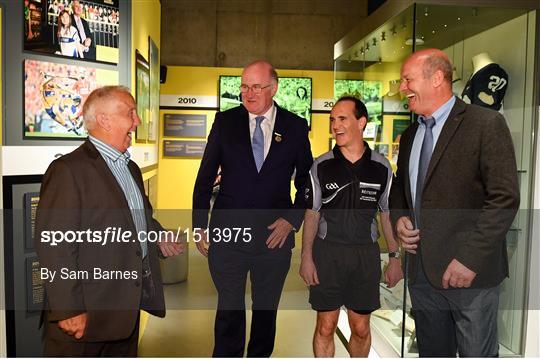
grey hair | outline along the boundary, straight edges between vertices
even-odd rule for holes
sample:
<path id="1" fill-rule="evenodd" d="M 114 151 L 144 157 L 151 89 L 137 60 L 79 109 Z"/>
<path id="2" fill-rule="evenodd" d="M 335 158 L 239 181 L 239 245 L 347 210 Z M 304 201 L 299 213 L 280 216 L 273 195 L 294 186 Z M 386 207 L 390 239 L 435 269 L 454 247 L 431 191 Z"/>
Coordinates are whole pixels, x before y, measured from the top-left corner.
<path id="1" fill-rule="evenodd" d="M 123 92 L 128 93 L 131 97 L 131 93 L 128 88 L 124 86 L 115 85 L 113 86 L 104 86 L 96 89 L 90 93 L 85 102 L 82 109 L 83 117 L 84 124 L 87 131 L 95 129 L 96 124 L 96 110 L 99 108 L 103 101 L 107 101 L 114 93 Z"/>

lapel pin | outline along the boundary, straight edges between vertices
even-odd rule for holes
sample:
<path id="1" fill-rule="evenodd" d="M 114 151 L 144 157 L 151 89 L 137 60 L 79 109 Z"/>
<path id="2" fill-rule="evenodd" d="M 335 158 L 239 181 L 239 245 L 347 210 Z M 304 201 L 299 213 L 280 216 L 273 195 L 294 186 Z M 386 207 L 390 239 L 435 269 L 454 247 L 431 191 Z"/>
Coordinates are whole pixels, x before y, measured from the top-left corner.
<path id="1" fill-rule="evenodd" d="M 282 138 L 281 134 L 280 134 L 276 132 L 273 134 L 275 134 L 275 138 L 274 138 L 276 142 L 281 142 L 282 140 Z"/>

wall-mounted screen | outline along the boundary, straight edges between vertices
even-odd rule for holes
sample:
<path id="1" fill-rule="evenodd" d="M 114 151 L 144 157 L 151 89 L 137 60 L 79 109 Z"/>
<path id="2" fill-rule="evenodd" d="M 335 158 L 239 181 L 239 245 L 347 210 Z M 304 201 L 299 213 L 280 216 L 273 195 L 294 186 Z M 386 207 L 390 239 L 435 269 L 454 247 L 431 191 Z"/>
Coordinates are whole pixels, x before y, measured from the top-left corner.
<path id="1" fill-rule="evenodd" d="M 83 138 L 87 136 L 83 125 L 82 108 L 87 97 L 95 88 L 105 85 L 113 85 L 118 83 L 118 76 L 116 71 L 32 60 L 24 60 L 24 85 L 25 89 L 24 100 L 24 138 Z"/>
<path id="2" fill-rule="evenodd" d="M 24 0 L 23 24 L 24 30 L 24 49 L 47 54 L 86 60 L 118 63 L 119 55 L 119 0 Z"/>
<path id="3" fill-rule="evenodd" d="M 292 112 L 303 118 L 308 122 L 308 126 L 311 128 L 312 85 L 312 79 L 304 77 L 280 77 L 278 81 L 278 91 L 275 96 L 274 99 L 279 106 Z M 240 92 L 241 76 L 220 76 L 219 91 L 219 108 L 221 112 L 237 106 L 241 105 L 241 94 Z"/>
<path id="4" fill-rule="evenodd" d="M 370 121 L 373 121 L 379 124 L 382 119 L 382 93 L 381 95 L 382 87 L 380 81 L 375 81 L 353 80 L 342 79 L 340 80 L 334 80 L 334 97 L 336 100 L 344 96 L 353 96 L 363 101 L 368 111 Z"/>

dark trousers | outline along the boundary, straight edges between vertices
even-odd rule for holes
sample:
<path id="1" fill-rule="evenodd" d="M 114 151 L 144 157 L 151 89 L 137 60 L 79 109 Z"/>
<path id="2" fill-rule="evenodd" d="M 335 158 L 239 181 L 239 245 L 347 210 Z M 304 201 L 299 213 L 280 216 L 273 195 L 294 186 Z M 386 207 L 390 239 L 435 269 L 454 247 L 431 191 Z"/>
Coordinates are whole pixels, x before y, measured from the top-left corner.
<path id="1" fill-rule="evenodd" d="M 215 343 L 213 357 L 240 357 L 244 355 L 246 336 L 245 291 L 248 271 L 250 275 L 253 309 L 250 338 L 247 350 L 247 357 L 268 357 L 272 354 L 275 338 L 277 311 L 285 279 L 290 267 L 291 253 L 290 249 L 254 253 L 244 252 L 234 249 L 211 245 L 209 253 L 209 267 L 212 278 L 218 292 L 218 309 L 216 315 L 214 331 Z"/>
<path id="2" fill-rule="evenodd" d="M 84 337 L 79 341 L 63 341 L 52 339 L 45 333 L 44 339 L 43 356 L 46 357 L 137 357 L 139 329 L 139 322 L 137 319 L 137 323 L 133 332 L 128 338 L 116 341 L 98 342 L 84 342 Z"/>
<path id="3" fill-rule="evenodd" d="M 460 357 L 498 357 L 497 319 L 499 292 L 499 287 L 474 289 L 469 288 L 461 289 L 435 289 L 427 280 L 421 265 L 419 265 L 415 282 L 409 286 L 415 323 L 417 342 L 420 357 L 455 357 L 458 352 Z"/>

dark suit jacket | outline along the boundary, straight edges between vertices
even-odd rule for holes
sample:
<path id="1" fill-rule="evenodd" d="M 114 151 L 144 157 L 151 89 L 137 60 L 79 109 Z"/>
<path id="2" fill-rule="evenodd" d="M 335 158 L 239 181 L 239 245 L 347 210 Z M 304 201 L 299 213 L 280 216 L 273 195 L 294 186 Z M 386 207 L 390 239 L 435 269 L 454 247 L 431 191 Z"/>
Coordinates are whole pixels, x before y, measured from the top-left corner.
<path id="1" fill-rule="evenodd" d="M 508 264 L 505 238 L 519 206 L 519 191 L 515 156 L 510 132 L 503 117 L 497 112 L 474 105 L 467 105 L 458 98 L 436 143 L 427 173 L 422 197 L 421 212 L 420 249 L 427 278 L 434 287 L 441 288 L 442 275 L 453 258 L 478 274 L 471 287 L 491 287 L 500 283 L 508 274 Z M 409 173 L 409 158 L 418 125 L 416 121 L 401 136 L 396 178 L 392 186 L 390 197 L 391 216 L 394 224 L 400 216 L 413 216 L 413 205 L 411 197 Z M 413 283 L 416 271 L 416 255 L 410 255 L 409 275 Z"/>
<path id="2" fill-rule="evenodd" d="M 91 30 L 89 26 L 88 21 L 84 19 L 81 16 L 81 21 L 84 29 L 85 35 L 86 37 L 91 39 L 91 44 L 89 48 L 88 47 L 88 52 L 84 52 L 84 58 L 89 59 L 95 60 L 96 58 L 96 47 L 94 34 Z M 80 32 L 75 21 L 75 19 L 73 15 L 71 17 L 72 24 L 75 28 L 76 29 L 80 39 L 82 44 L 82 37 Z"/>
<path id="3" fill-rule="evenodd" d="M 70 341 L 75 340 L 58 329 L 56 322 L 85 312 L 89 313 L 85 336 L 79 341 L 101 342 L 127 338 L 134 331 L 140 308 L 163 318 L 165 310 L 158 257 L 158 249 L 155 243 L 148 243 L 148 252 L 156 293 L 153 302 L 141 308 L 142 264 L 140 243 L 136 240 L 136 229 L 124 194 L 106 163 L 92 143 L 86 140 L 78 149 L 53 161 L 44 175 L 37 214 L 35 243 L 41 267 L 59 271 L 52 283 L 45 282 L 47 305 L 45 316 L 46 334 L 57 340 Z M 62 243 L 54 247 L 40 240 L 43 231 L 104 231 L 108 227 L 129 231 L 133 234 L 128 243 L 90 243 L 85 240 L 81 243 Z M 144 192 L 141 171 L 132 160 L 128 167 L 144 198 L 148 230 L 161 230 L 159 223 L 152 218 L 152 208 Z M 99 280 L 93 275 L 94 268 L 136 273 L 137 279 Z M 89 271 L 89 278 L 69 279 L 59 279 L 61 267 L 73 271 Z"/>
<path id="4" fill-rule="evenodd" d="M 211 131 L 195 184 L 193 199 L 193 227 L 207 228 L 209 205 L 214 180 L 221 165 L 221 180 L 220 189 L 213 207 L 210 228 L 229 228 L 233 227 L 250 228 L 253 239 L 242 248 L 251 250 L 260 251 L 267 250 L 265 242 L 271 231 L 265 228 L 281 216 L 297 229 L 301 226 L 306 206 L 304 196 L 305 186 L 312 161 L 307 125 L 305 120 L 281 108 L 276 105 L 276 117 L 270 149 L 260 172 L 257 172 L 252 150 L 249 126 L 249 114 L 243 105 L 224 112 L 217 112 Z M 295 201 L 291 202 L 291 179 L 296 170 L 294 181 L 296 189 Z M 292 232 L 283 247 L 288 250 L 294 246 L 294 237 Z M 232 246 L 240 248 L 239 243 L 228 243 Z"/>

